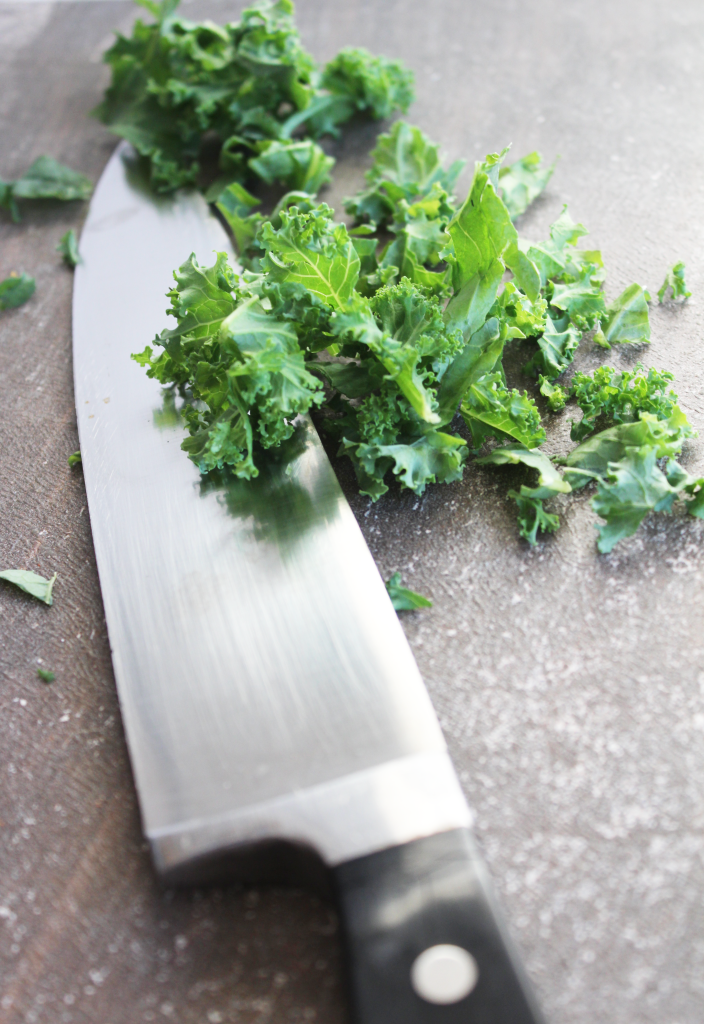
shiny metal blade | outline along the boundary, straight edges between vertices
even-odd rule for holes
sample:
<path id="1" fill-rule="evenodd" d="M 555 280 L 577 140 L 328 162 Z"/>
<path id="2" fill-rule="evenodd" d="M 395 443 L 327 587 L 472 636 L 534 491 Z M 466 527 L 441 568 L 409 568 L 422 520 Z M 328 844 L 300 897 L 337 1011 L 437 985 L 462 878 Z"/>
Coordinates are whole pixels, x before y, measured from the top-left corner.
<path id="1" fill-rule="evenodd" d="M 194 251 L 201 262 L 213 262 L 213 251 L 230 249 L 225 233 L 197 194 L 155 200 L 140 183 L 139 170 L 123 143 L 112 157 L 96 190 L 81 240 L 82 263 L 76 270 L 74 301 L 74 357 L 76 404 L 89 507 L 117 683 L 146 832 L 152 842 L 158 866 L 167 871 L 234 844 L 275 837 L 312 844 L 330 864 L 423 835 L 468 824 L 468 813 L 422 681 L 382 582 L 311 423 L 302 419 L 294 438 L 272 454 L 256 482 L 203 478 L 179 447 L 184 431 L 158 385 L 130 358 L 167 325 L 165 296 L 174 269 Z"/>

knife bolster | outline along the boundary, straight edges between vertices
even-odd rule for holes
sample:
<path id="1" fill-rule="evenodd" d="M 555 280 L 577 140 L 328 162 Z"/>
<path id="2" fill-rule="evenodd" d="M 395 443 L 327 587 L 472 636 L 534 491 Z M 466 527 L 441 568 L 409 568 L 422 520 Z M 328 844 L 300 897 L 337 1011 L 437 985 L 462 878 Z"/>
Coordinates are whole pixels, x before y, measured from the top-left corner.
<path id="1" fill-rule="evenodd" d="M 356 1024 L 539 1024 L 543 1020 L 499 917 L 487 872 L 469 829 L 458 829 L 420 839 L 348 862 L 333 869 L 340 910 Z"/>

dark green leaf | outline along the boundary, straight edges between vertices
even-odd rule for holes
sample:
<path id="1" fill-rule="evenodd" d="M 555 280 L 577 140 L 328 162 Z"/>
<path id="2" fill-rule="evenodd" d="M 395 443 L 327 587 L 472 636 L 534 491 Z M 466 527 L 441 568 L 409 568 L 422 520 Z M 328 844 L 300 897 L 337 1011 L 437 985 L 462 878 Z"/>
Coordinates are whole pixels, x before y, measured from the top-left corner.
<path id="1" fill-rule="evenodd" d="M 56 677 L 54 672 L 50 670 L 46 670 L 41 668 L 37 668 L 37 675 L 39 679 L 48 684 L 52 683 Z"/>
<path id="2" fill-rule="evenodd" d="M 606 477 L 600 481 L 596 496 L 591 500 L 594 511 L 607 522 L 598 527 L 599 535 L 597 545 L 600 552 L 609 553 L 618 541 L 634 534 L 649 511 L 670 511 L 676 492 L 656 464 L 657 452 L 654 447 L 629 448 L 621 460 L 609 463 Z"/>
<path id="3" fill-rule="evenodd" d="M 39 156 L 21 178 L 12 184 L 14 198 L 31 199 L 52 198 L 62 200 L 85 200 L 89 198 L 93 187 L 91 181 L 85 176 L 61 164 L 49 156 Z"/>

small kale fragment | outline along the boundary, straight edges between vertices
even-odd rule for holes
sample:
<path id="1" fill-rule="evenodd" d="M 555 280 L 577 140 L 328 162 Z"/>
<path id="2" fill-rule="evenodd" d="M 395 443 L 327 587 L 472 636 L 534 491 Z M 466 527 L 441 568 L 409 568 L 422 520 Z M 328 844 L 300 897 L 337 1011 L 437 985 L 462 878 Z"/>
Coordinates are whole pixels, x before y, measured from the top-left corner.
<path id="1" fill-rule="evenodd" d="M 394 608 L 397 612 L 402 611 L 410 611 L 422 608 L 432 607 L 433 602 L 429 599 L 401 585 L 401 572 L 395 572 L 386 583 L 386 588 Z"/>
<path id="2" fill-rule="evenodd" d="M 39 156 L 21 178 L 8 182 L 0 182 L 0 206 L 8 209 L 14 221 L 20 221 L 19 209 L 17 199 L 57 199 L 66 201 L 79 200 L 86 200 L 90 197 L 93 187 L 91 181 L 84 175 L 69 168 L 48 156 Z"/>
<path id="3" fill-rule="evenodd" d="M 22 590 L 49 605 L 53 603 L 52 590 L 57 577 L 56 573 L 48 580 L 29 570 L 8 569 L 0 572 L 0 578 L 13 584 Z"/>
<path id="4" fill-rule="evenodd" d="M 78 248 L 78 242 L 75 233 L 73 229 L 69 229 L 62 237 L 56 250 L 62 255 L 64 261 L 69 268 L 74 269 L 82 260 Z"/>
<path id="5" fill-rule="evenodd" d="M 664 302 L 669 290 L 671 300 L 675 301 L 679 298 L 685 300 L 691 296 L 691 292 L 687 287 L 685 280 L 685 265 L 681 260 L 672 266 L 668 271 L 661 287 L 658 292 L 658 298 L 660 303 Z"/>
<path id="6" fill-rule="evenodd" d="M 53 671 L 39 668 L 37 670 L 37 675 L 39 679 L 48 684 L 54 682 L 56 677 L 55 673 Z"/>
<path id="7" fill-rule="evenodd" d="M 69 456 L 67 461 L 70 468 L 71 468 L 75 465 L 82 463 L 82 458 L 80 450 L 75 452 Z"/>
<path id="8" fill-rule="evenodd" d="M 547 404 L 550 411 L 554 413 L 563 409 L 567 401 L 568 395 L 560 385 L 553 385 L 547 377 L 540 375 L 538 379 L 540 392 L 547 400 Z"/>
<path id="9" fill-rule="evenodd" d="M 24 273 L 20 275 L 13 273 L 7 278 L 0 282 L 0 311 L 18 307 L 25 303 L 34 294 L 36 281 Z"/>
<path id="10" fill-rule="evenodd" d="M 559 517 L 544 510 L 543 501 L 559 494 L 569 493 L 572 489 L 569 483 L 559 472 L 548 457 L 536 448 L 531 450 L 523 445 L 510 444 L 495 448 L 488 456 L 476 460 L 478 465 L 515 465 L 522 464 L 538 471 L 539 475 L 537 487 L 532 488 L 522 485 L 520 491 L 510 490 L 507 495 L 517 501 L 519 512 L 519 533 L 532 546 L 536 545 L 538 531 L 553 532 L 559 527 Z"/>

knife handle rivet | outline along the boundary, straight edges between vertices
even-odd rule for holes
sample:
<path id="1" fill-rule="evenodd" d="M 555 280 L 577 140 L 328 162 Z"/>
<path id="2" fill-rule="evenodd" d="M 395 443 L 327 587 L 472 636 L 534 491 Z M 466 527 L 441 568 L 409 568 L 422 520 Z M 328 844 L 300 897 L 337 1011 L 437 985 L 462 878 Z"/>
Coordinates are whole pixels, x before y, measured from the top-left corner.
<path id="1" fill-rule="evenodd" d="M 416 994 L 426 1001 L 438 1005 L 449 1005 L 464 999 L 476 986 L 479 976 L 479 970 L 475 959 L 468 951 L 456 945 L 440 944 L 428 948 L 417 957 L 411 968 L 411 983 Z"/>

